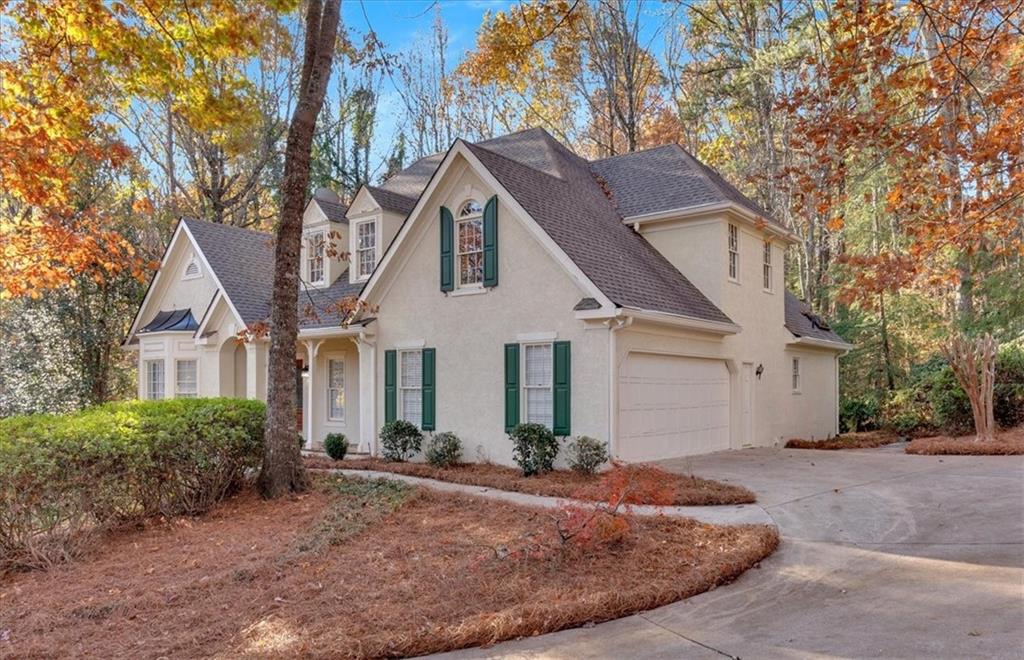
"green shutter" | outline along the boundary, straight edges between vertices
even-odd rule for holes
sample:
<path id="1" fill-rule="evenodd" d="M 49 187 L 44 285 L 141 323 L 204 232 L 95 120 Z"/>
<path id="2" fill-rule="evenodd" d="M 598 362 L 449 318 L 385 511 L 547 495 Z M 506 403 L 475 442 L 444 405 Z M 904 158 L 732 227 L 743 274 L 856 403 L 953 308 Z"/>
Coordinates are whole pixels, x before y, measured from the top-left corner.
<path id="1" fill-rule="evenodd" d="M 557 436 L 569 436 L 571 432 L 571 360 L 570 341 L 560 341 L 553 344 L 554 361 L 553 370 L 553 392 L 554 406 L 552 431 Z"/>
<path id="2" fill-rule="evenodd" d="M 397 352 L 394 350 L 385 350 L 385 424 L 396 420 L 397 412 L 397 391 L 396 384 L 397 380 L 396 375 Z"/>
<path id="3" fill-rule="evenodd" d="M 495 194 L 486 203 L 483 213 L 483 286 L 488 287 L 496 287 L 498 283 L 498 199 Z"/>
<path id="4" fill-rule="evenodd" d="M 422 413 L 421 430 L 426 431 L 434 431 L 436 426 L 436 368 L 435 348 L 423 348 L 422 353 Z"/>
<path id="5" fill-rule="evenodd" d="M 454 290 L 454 223 L 452 214 L 450 210 L 442 206 L 440 210 L 440 290 L 446 292 Z"/>
<path id="6" fill-rule="evenodd" d="M 520 368 L 519 353 L 520 348 L 518 344 L 506 344 L 504 348 L 505 368 L 505 429 L 508 433 L 519 423 L 520 405 L 519 372 Z"/>

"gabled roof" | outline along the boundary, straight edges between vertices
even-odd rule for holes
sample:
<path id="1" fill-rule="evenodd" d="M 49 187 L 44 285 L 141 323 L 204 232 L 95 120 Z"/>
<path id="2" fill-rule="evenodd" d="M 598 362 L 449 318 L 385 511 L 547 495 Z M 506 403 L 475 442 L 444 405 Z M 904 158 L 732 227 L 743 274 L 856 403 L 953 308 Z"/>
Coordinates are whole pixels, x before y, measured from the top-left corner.
<path id="1" fill-rule="evenodd" d="M 796 337 L 803 337 L 835 343 L 848 346 L 847 342 L 830 328 L 821 318 L 812 313 L 808 304 L 796 297 L 793 293 L 785 291 L 785 327 Z"/>
<path id="2" fill-rule="evenodd" d="M 412 211 L 416 204 L 418 195 L 409 197 L 385 188 L 367 185 L 366 188 L 373 198 L 383 209 L 399 213 L 404 216 L 408 215 Z"/>
<path id="3" fill-rule="evenodd" d="M 313 200 L 320 208 L 329 221 L 340 223 L 347 223 L 346 213 L 349 206 L 327 200 L 314 197 Z"/>
<path id="4" fill-rule="evenodd" d="M 606 181 L 612 193 L 616 208 L 624 218 L 724 202 L 732 202 L 781 227 L 767 212 L 726 181 L 716 172 L 702 163 L 678 145 L 671 144 L 652 149 L 615 156 L 590 163 L 592 171 Z"/>
<path id="5" fill-rule="evenodd" d="M 144 327 L 138 330 L 138 333 L 147 333 L 171 331 L 189 331 L 193 332 L 198 329 L 198 324 L 192 313 L 191 309 L 160 311 L 152 321 Z"/>

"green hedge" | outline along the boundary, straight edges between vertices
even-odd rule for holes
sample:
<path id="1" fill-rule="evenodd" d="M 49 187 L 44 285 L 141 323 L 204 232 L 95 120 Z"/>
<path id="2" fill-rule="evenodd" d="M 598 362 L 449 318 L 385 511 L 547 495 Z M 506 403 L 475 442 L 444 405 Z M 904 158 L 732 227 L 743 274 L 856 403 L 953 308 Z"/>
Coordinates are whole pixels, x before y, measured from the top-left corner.
<path id="1" fill-rule="evenodd" d="M 265 407 L 261 402 L 229 399 L 178 399 L 162 401 L 137 401 L 109 404 L 68 415 L 31 415 L 0 420 L 0 569 L 16 566 L 45 567 L 77 555 L 98 532 L 153 516 L 195 515 L 206 511 L 241 484 L 248 471 L 258 467 L 261 461 Z"/>

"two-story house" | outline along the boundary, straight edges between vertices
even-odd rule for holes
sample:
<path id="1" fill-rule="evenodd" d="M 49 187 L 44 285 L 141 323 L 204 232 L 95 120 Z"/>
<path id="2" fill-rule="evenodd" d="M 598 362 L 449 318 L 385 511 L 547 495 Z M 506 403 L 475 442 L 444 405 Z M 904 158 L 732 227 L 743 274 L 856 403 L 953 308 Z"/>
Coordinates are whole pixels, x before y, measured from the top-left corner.
<path id="1" fill-rule="evenodd" d="M 588 435 L 607 440 L 613 456 L 632 462 L 776 443 L 790 437 L 826 437 L 837 433 L 838 357 L 851 347 L 784 288 L 783 256 L 796 236 L 676 144 L 588 162 L 538 128 L 476 143 L 457 140 L 447 152 L 422 159 L 378 187 L 364 186 L 347 209 L 328 191 L 318 191 L 305 212 L 296 392 L 303 412 L 299 425 L 309 447 L 318 446 L 327 432 L 343 432 L 360 451 L 375 452 L 379 427 L 390 419 L 406 418 L 427 431 L 453 431 L 463 440 L 468 460 L 512 461 L 506 431 L 522 420 L 547 424 L 559 436 Z M 239 344 L 236 333 L 268 319 L 273 271 L 273 240 L 268 234 L 183 218 L 178 225 L 125 344 L 139 354 L 139 396 L 265 396 L 267 342 L 261 339 Z M 336 301 L 357 296 L 366 304 L 358 317 L 343 319 Z"/>

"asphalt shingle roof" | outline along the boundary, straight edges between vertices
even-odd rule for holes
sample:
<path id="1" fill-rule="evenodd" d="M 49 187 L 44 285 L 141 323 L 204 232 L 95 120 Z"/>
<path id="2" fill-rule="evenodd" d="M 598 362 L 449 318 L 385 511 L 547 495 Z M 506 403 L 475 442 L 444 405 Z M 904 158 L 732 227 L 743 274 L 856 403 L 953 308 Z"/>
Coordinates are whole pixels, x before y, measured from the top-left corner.
<path id="1" fill-rule="evenodd" d="M 318 198 L 314 198 L 314 200 L 325 214 L 329 221 L 341 223 L 347 223 L 346 215 L 348 208 L 346 205 Z"/>
<path id="2" fill-rule="evenodd" d="M 844 344 L 845 340 L 826 325 L 824 321 L 811 312 L 809 305 L 798 298 L 793 293 L 785 291 L 785 326 L 795 337 L 806 337 Z"/>
<path id="3" fill-rule="evenodd" d="M 384 209 L 400 213 L 404 216 L 408 215 L 416 205 L 419 194 L 409 197 L 382 187 L 366 186 L 375 201 Z"/>

